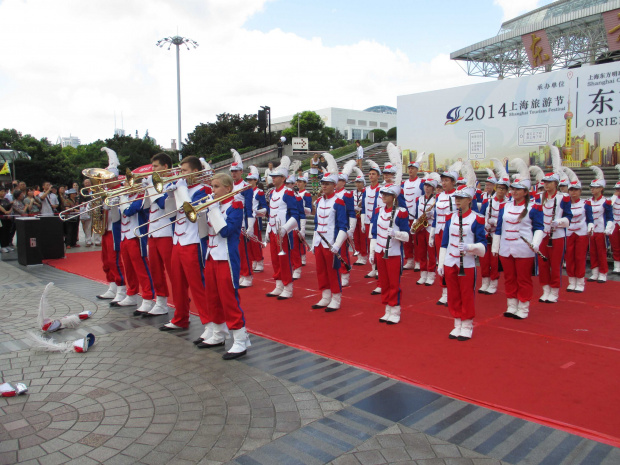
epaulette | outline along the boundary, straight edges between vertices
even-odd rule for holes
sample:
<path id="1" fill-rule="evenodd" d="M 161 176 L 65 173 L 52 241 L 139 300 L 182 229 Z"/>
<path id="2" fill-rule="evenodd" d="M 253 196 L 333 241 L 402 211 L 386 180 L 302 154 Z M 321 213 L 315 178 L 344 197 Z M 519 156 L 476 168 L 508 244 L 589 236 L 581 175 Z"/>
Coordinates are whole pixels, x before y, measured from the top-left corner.
<path id="1" fill-rule="evenodd" d="M 453 215 L 453 213 L 449 213 L 451 214 L 446 215 L 446 221 L 451 220 L 451 218 Z"/>
<path id="2" fill-rule="evenodd" d="M 485 218 L 478 214 L 476 214 L 476 222 L 482 225 L 486 224 L 485 223 Z"/>
<path id="3" fill-rule="evenodd" d="M 562 200 L 562 201 L 567 202 L 571 203 L 570 202 L 570 196 L 568 194 L 564 194 Z"/>
<path id="4" fill-rule="evenodd" d="M 345 191 L 344 196 L 349 198 L 353 198 L 353 195 L 351 191 Z"/>
<path id="5" fill-rule="evenodd" d="M 293 191 L 287 188 L 284 193 L 286 195 L 288 195 L 292 197 L 296 197 Z"/>
<path id="6" fill-rule="evenodd" d="M 532 207 L 532 209 L 534 209 L 538 211 L 542 211 L 542 207 L 543 208 L 541 204 L 534 204 Z"/>
<path id="7" fill-rule="evenodd" d="M 233 201 L 231 207 L 237 209 L 244 209 L 243 202 L 239 201 Z"/>
<path id="8" fill-rule="evenodd" d="M 378 214 L 380 210 L 380 208 L 376 208 L 374 212 L 376 214 Z"/>
<path id="9" fill-rule="evenodd" d="M 397 216 L 400 218 L 409 218 L 409 214 L 408 214 L 407 210 L 403 209 L 404 208 L 399 208 L 398 211 Z"/>
<path id="10" fill-rule="evenodd" d="M 304 197 L 312 197 L 312 195 L 310 193 L 306 191 L 304 194 Z"/>
<path id="11" fill-rule="evenodd" d="M 344 201 L 340 198 L 336 198 L 335 203 L 336 204 L 343 206 L 345 206 L 345 205 Z"/>
<path id="12" fill-rule="evenodd" d="M 589 199 L 585 201 L 585 205 L 586 204 L 591 206 L 591 199 Z"/>
<path id="13" fill-rule="evenodd" d="M 257 193 L 258 196 L 263 196 L 265 195 L 264 191 L 260 190 L 258 190 Z"/>
<path id="14" fill-rule="evenodd" d="M 610 199 L 606 199 L 605 204 L 610 205 L 612 205 L 612 203 Z"/>

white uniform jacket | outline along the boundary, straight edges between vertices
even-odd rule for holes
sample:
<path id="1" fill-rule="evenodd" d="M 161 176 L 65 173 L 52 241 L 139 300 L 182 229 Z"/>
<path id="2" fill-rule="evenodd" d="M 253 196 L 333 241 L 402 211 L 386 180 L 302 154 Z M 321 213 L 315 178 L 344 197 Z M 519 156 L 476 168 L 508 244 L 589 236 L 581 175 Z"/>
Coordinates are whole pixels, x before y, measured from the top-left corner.
<path id="1" fill-rule="evenodd" d="M 443 231 L 446 225 L 447 217 L 458 210 L 456 204 L 454 196 L 455 191 L 454 189 L 449 192 L 444 191 L 437 195 L 435 214 L 433 225 L 436 235 Z"/>
<path id="2" fill-rule="evenodd" d="M 410 230 L 409 221 L 409 215 L 407 209 L 399 207 L 394 215 L 394 221 L 392 226 L 392 220 L 393 208 L 386 209 L 385 205 L 380 208 L 377 208 L 373 217 L 372 235 L 372 239 L 376 240 L 374 250 L 375 254 L 384 254 L 387 246 L 388 234 L 388 228 L 392 227 L 393 231 L 406 233 L 407 239 Z M 400 256 L 402 259 L 403 251 L 402 242 L 394 236 L 390 240 L 388 256 Z"/>
<path id="3" fill-rule="evenodd" d="M 448 267 L 455 266 L 460 266 L 460 259 L 461 255 L 458 247 L 461 238 L 458 213 L 446 216 L 446 232 L 443 234 L 441 247 L 446 249 L 444 266 Z M 484 218 L 470 209 L 462 216 L 462 239 L 465 244 L 481 244 L 486 245 L 486 232 L 484 228 Z M 463 264 L 464 268 L 474 268 L 476 263 L 474 255 L 466 253 L 463 257 Z"/>
<path id="4" fill-rule="evenodd" d="M 528 213 L 519 221 L 519 217 L 525 207 L 525 200 L 517 205 L 513 202 L 509 202 L 500 209 L 498 219 L 495 235 L 500 236 L 499 251 L 499 255 L 504 257 L 527 258 L 534 257 L 535 254 L 529 247 L 520 237 L 522 236 L 531 243 L 533 242 L 534 231 L 543 230 L 543 217 L 541 204 L 530 202 L 528 206 Z"/>

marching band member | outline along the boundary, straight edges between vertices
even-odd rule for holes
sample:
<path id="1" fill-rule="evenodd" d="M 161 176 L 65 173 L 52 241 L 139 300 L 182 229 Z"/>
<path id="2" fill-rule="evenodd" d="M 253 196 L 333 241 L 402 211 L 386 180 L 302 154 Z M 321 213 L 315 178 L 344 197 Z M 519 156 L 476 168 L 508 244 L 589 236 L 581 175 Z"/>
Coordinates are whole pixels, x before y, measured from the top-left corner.
<path id="1" fill-rule="evenodd" d="M 566 290 L 569 292 L 583 292 L 585 285 L 585 277 L 586 259 L 588 248 L 588 231 L 593 221 L 592 214 L 592 207 L 585 201 L 580 198 L 582 189 L 582 185 L 575 173 L 567 167 L 562 167 L 566 173 L 570 182 L 568 191 L 571 202 L 570 206 L 572 214 L 572 218 L 571 223 L 567 229 L 566 252 L 566 269 L 569 281 L 569 284 Z"/>
<path id="2" fill-rule="evenodd" d="M 332 312 L 338 310 L 341 304 L 342 289 L 340 276 L 341 262 L 337 257 L 340 253 L 347 236 L 348 218 L 344 200 L 335 193 L 338 179 L 338 166 L 331 155 L 326 158 L 327 164 L 327 171 L 321 180 L 321 187 L 323 194 L 316 202 L 315 223 L 315 231 L 312 244 L 316 261 L 316 270 L 319 288 L 322 294 L 320 301 L 311 308 L 316 309 L 323 309 L 327 312 Z"/>
<path id="3" fill-rule="evenodd" d="M 439 174 L 435 173 L 429 173 L 428 177 L 423 182 L 424 195 L 420 197 L 416 200 L 416 209 L 415 222 L 419 221 L 424 215 L 427 219 L 427 227 L 421 226 L 415 231 L 410 232 L 416 236 L 414 242 L 416 248 L 415 255 L 420 264 L 420 278 L 415 284 L 430 286 L 434 284 L 437 264 L 435 247 L 429 245 L 430 239 L 433 229 L 432 223 L 435 216 L 435 205 L 436 201 L 435 190 L 440 180 Z"/>
<path id="4" fill-rule="evenodd" d="M 249 255 L 249 241 L 245 236 L 241 235 L 239 243 L 239 250 L 241 259 L 240 284 L 241 288 L 251 287 L 253 282 L 252 268 Z M 247 189 L 235 197 L 235 200 L 243 203 L 244 207 L 244 216 L 243 227 L 248 231 L 254 231 L 255 219 L 252 212 L 253 196 L 253 190 Z M 233 191 L 240 190 L 248 185 L 243 179 L 243 165 L 241 157 L 235 149 L 230 149 L 233 156 L 233 161 L 231 164 L 230 170 L 234 183 Z"/>
<path id="5" fill-rule="evenodd" d="M 267 228 L 267 234 L 269 238 L 272 263 L 274 269 L 273 278 L 276 282 L 276 287 L 266 295 L 270 297 L 277 297 L 279 301 L 293 297 L 293 283 L 291 265 L 290 250 L 292 243 L 292 232 L 299 227 L 299 209 L 296 197 L 293 191 L 284 187 L 290 165 L 290 160 L 288 156 L 283 156 L 280 164 L 271 174 L 274 186 L 270 196 L 268 206 L 269 222 Z"/>
<path id="6" fill-rule="evenodd" d="M 417 176 L 421 164 L 424 160 L 425 156 L 425 152 L 420 152 L 416 157 L 415 163 L 411 158 L 408 165 L 408 170 L 409 178 L 402 183 L 402 195 L 405 201 L 409 216 L 410 227 L 415 220 L 417 209 L 417 201 L 424 193 L 423 180 Z M 420 258 L 416 256 L 414 261 L 414 241 L 415 235 L 412 234 L 409 242 L 403 244 L 404 248 L 404 255 L 406 262 L 403 268 L 407 270 L 411 269 L 420 270 Z"/>
<path id="7" fill-rule="evenodd" d="M 540 283 L 543 287 L 543 294 L 538 301 L 548 303 L 554 303 L 558 301 L 561 282 L 562 264 L 565 245 L 566 229 L 570 224 L 572 216 L 570 205 L 570 197 L 565 196 L 558 191 L 560 176 L 564 175 L 558 147 L 550 146 L 553 168 L 553 172 L 547 174 L 543 179 L 545 192 L 537 199 L 537 203 L 541 204 L 543 209 L 545 228 L 545 235 L 540 246 L 540 252 L 549 259 L 539 264 L 540 273 L 539 278 Z"/>
<path id="8" fill-rule="evenodd" d="M 506 197 L 510 184 L 510 179 L 507 172 L 498 159 L 491 159 L 498 173 L 498 178 L 495 178 L 493 171 L 487 168 L 489 174 L 485 188 L 485 192 L 482 196 L 482 202 L 478 211 L 485 220 L 485 229 L 487 232 L 487 243 L 489 244 L 484 255 L 479 260 L 481 270 L 482 282 L 478 292 L 482 294 L 492 295 L 496 293 L 499 280 L 499 260 L 497 255 L 493 256 L 490 245 L 497 223 L 499 212 L 504 206 L 506 202 Z M 486 186 L 493 186 L 488 190 Z"/>
<path id="9" fill-rule="evenodd" d="M 251 342 L 246 330 L 244 313 L 241 307 L 239 294 L 240 264 L 239 243 L 242 224 L 244 217 L 244 205 L 230 196 L 208 207 L 208 224 L 207 228 L 209 239 L 205 262 L 204 276 L 208 311 L 206 330 L 202 337 L 202 341 L 196 344 L 198 348 L 209 348 L 224 345 L 230 331 L 233 337 L 233 346 L 221 357 L 226 360 L 236 359 L 246 354 Z M 211 183 L 214 201 L 233 192 L 233 179 L 227 174 L 221 173 L 213 176 Z"/>
<path id="10" fill-rule="evenodd" d="M 252 207 L 253 215 L 256 219 L 253 231 L 247 231 L 261 242 L 262 220 L 266 216 L 267 208 L 267 204 L 264 191 L 257 186 L 260 176 L 258 170 L 255 166 L 249 166 L 250 174 L 246 176 L 246 180 L 252 187 Z M 252 262 L 252 270 L 255 272 L 264 272 L 263 254 L 262 247 L 257 241 L 250 241 L 248 245 Z"/>
<path id="11" fill-rule="evenodd" d="M 613 274 L 620 274 L 620 180 L 614 185 L 615 192 L 611 200 L 613 217 L 614 221 L 613 231 L 609 238 L 613 256 L 614 264 Z M 620 165 L 616 165 L 616 169 L 620 170 Z"/>
<path id="12" fill-rule="evenodd" d="M 302 264 L 301 256 L 302 254 L 302 245 L 299 239 L 299 233 L 294 233 L 292 236 L 292 245 L 290 250 L 291 260 L 293 270 L 292 279 L 296 280 L 301 278 Z M 298 231 L 301 231 L 301 221 L 305 222 L 306 218 L 302 200 L 295 191 L 296 183 L 296 178 L 295 174 L 291 174 L 285 181 L 285 187 L 293 192 L 296 200 L 299 218 Z M 293 168 L 297 166 L 298 160 L 296 160 L 289 169 L 294 173 Z"/>
<path id="13" fill-rule="evenodd" d="M 398 324 L 401 316 L 400 297 L 401 293 L 400 280 L 402 274 L 403 256 L 403 244 L 409 241 L 409 214 L 407 208 L 398 208 L 398 201 L 402 175 L 400 165 L 397 165 L 397 170 L 395 182 L 381 188 L 382 201 L 384 205 L 376 210 L 373 217 L 372 234 L 369 259 L 372 263 L 376 261 L 382 302 L 386 306 L 385 313 L 378 321 L 390 324 Z"/>
<path id="14" fill-rule="evenodd" d="M 368 174 L 370 185 L 366 186 L 362 200 L 361 227 L 361 233 L 369 237 L 371 233 L 371 221 L 375 211 L 379 207 L 378 203 L 379 199 L 379 177 L 382 173 L 379 165 L 375 162 L 368 159 L 367 162 L 370 166 Z M 364 277 L 369 278 L 376 278 L 377 276 L 376 266 L 372 264 L 372 270 Z"/>
<path id="15" fill-rule="evenodd" d="M 173 293 L 173 302 L 175 306 L 175 311 L 172 320 L 158 329 L 162 331 L 185 329 L 189 326 L 190 292 L 198 310 L 202 322 L 207 323 L 208 313 L 206 294 L 203 280 L 204 260 L 207 244 L 206 224 L 204 215 L 198 215 L 198 222 L 190 222 L 182 209 L 183 201 L 197 202 L 211 193 L 211 188 L 199 183 L 198 174 L 203 167 L 198 157 L 189 156 L 182 159 L 180 166 L 180 174 L 186 177 L 177 181 L 174 189 L 170 191 L 170 203 L 174 202 L 174 208 L 177 212 L 175 219 L 170 277 Z"/>
<path id="16" fill-rule="evenodd" d="M 506 203 L 499 208 L 496 227 L 493 235 L 492 252 L 495 256 L 499 255 L 504 272 L 505 288 L 507 299 L 507 310 L 503 313 L 505 317 L 520 319 L 527 318 L 533 291 L 532 272 L 535 265 L 535 255 L 538 251 L 544 235 L 543 230 L 544 225 L 541 205 L 530 199 L 529 191 L 531 187 L 530 173 L 524 161 L 520 159 L 513 159 L 512 163 L 517 167 L 518 175 L 511 185 L 513 189 L 513 202 Z"/>
<path id="17" fill-rule="evenodd" d="M 119 206 L 109 206 L 104 203 L 102 206 L 106 229 L 104 233 L 101 237 L 101 255 L 104 273 L 106 274 L 106 279 L 109 283 L 109 289 L 104 293 L 96 297 L 99 299 L 112 299 L 111 303 L 120 302 L 126 298 L 126 289 L 124 275 L 124 269 L 120 250 L 121 240 L 121 220 Z M 118 180 L 118 169 L 112 166 L 108 166 L 107 170 L 112 172 L 115 176 L 112 180 Z M 108 185 L 110 190 L 121 186 L 120 182 L 116 185 Z"/>
<path id="18" fill-rule="evenodd" d="M 168 217 L 162 218 L 166 211 L 166 201 L 168 197 L 168 193 L 165 191 L 148 199 L 149 217 L 150 222 L 148 226 L 149 233 L 148 248 L 148 258 L 156 296 L 156 303 L 147 313 L 143 313 L 142 317 L 152 317 L 168 313 L 167 301 L 169 294 L 166 276 L 166 272 L 170 275 L 173 243 L 173 227 Z M 152 157 L 151 162 L 153 171 L 169 170 L 172 166 L 172 161 L 169 155 L 162 152 Z M 147 191 L 148 196 L 156 193 L 150 176 L 148 181 L 151 187 Z M 162 229 L 154 230 L 168 224 Z"/>
<path id="19" fill-rule="evenodd" d="M 444 231 L 448 216 L 457 211 L 454 197 L 455 191 L 455 186 L 458 176 L 458 172 L 461 168 L 462 162 L 456 162 L 440 175 L 442 190 L 436 197 L 435 210 L 435 214 L 429 240 L 429 246 L 434 247 L 437 257 L 439 254 L 444 235 Z M 442 295 L 436 304 L 448 306 L 448 289 L 442 280 L 441 284 L 442 290 Z"/>
<path id="20" fill-rule="evenodd" d="M 335 193 L 337 197 L 342 199 L 345 203 L 348 220 L 348 225 L 347 234 L 350 239 L 353 240 L 355 228 L 357 223 L 357 219 L 353 197 L 353 193 L 344 189 L 351 173 L 356 165 L 355 160 L 350 160 L 346 162 L 338 176 Z M 350 273 L 342 262 L 341 269 L 341 279 L 343 288 L 349 286 L 350 277 Z M 343 244 L 341 255 L 348 265 L 350 265 L 349 246 L 348 241 Z"/>
<path id="21" fill-rule="evenodd" d="M 306 217 L 312 214 L 312 194 L 306 190 L 307 183 L 309 182 L 308 176 L 308 172 L 304 172 L 303 176 L 297 178 L 297 184 L 298 190 L 297 194 L 299 198 L 301 198 L 304 210 L 305 217 L 300 220 L 300 231 L 304 236 L 306 233 Z M 306 264 L 306 255 L 307 251 L 306 242 L 301 242 L 301 262 L 304 267 Z"/>
<path id="22" fill-rule="evenodd" d="M 367 264 L 368 250 L 368 235 L 362 232 L 363 224 L 362 216 L 364 211 L 365 178 L 362 172 L 359 168 L 355 167 L 357 174 L 355 182 L 356 188 L 353 194 L 357 221 L 354 233 L 354 244 L 356 249 L 359 253 L 358 258 L 354 265 L 360 266 Z"/>
<path id="23" fill-rule="evenodd" d="M 135 229 L 139 228 L 142 233 L 147 232 L 145 224 L 148 220 L 148 214 L 144 207 L 144 192 L 127 195 L 120 195 L 121 223 L 121 250 L 127 283 L 127 296 L 123 300 L 112 305 L 121 307 L 137 305 L 137 294 L 141 287 L 143 301 L 140 307 L 134 312 L 135 317 L 150 312 L 154 304 L 154 288 L 149 267 L 147 244 L 147 236 L 140 238 L 136 236 Z M 134 173 L 148 172 L 139 168 Z M 148 165 L 148 170 L 151 171 L 151 165 Z"/>
<path id="24" fill-rule="evenodd" d="M 438 266 L 438 274 L 445 277 L 449 297 L 448 306 L 450 313 L 454 319 L 454 329 L 449 333 L 449 338 L 467 342 L 472 336 L 473 330 L 473 320 L 475 316 L 475 283 L 476 279 L 475 256 L 481 257 L 485 254 L 486 240 L 486 232 L 484 228 L 484 218 L 471 210 L 472 201 L 475 194 L 475 187 L 476 175 L 470 163 L 462 164 L 462 169 L 466 183 L 458 188 L 453 194 L 456 201 L 456 211 L 445 216 L 445 228 L 443 233 Z"/>
<path id="25" fill-rule="evenodd" d="M 535 165 L 530 165 L 529 170 L 530 174 L 535 177 L 535 183 L 531 190 L 531 198 L 536 199 L 544 193 L 544 184 L 543 179 L 545 176 L 545 172 L 539 167 Z"/>
<path id="26" fill-rule="evenodd" d="M 592 207 L 593 224 L 588 226 L 588 232 L 590 236 L 590 261 L 592 273 L 587 281 L 596 281 L 599 283 L 606 283 L 608 270 L 607 253 L 607 237 L 613 233 L 614 226 L 613 211 L 611 201 L 603 196 L 603 192 L 606 184 L 602 170 L 596 166 L 590 166 L 597 177 L 590 184 L 590 189 L 593 197 L 586 202 Z"/>

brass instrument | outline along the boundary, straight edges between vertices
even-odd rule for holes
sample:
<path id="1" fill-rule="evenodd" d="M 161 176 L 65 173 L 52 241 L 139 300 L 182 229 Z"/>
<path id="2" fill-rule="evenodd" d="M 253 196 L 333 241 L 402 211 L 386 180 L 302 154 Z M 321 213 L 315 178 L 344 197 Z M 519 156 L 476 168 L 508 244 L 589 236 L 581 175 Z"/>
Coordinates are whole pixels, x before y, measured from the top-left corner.
<path id="1" fill-rule="evenodd" d="M 188 220 L 193 223 L 196 222 L 199 213 L 208 208 L 209 206 L 222 200 L 226 200 L 246 190 L 251 189 L 251 185 L 247 185 L 242 188 L 224 195 L 216 200 L 206 200 L 201 199 L 197 201 L 193 202 L 184 202 L 182 207 L 186 215 Z"/>
<path id="2" fill-rule="evenodd" d="M 59 218 L 63 221 L 67 221 L 80 216 L 85 213 L 92 211 L 92 230 L 98 234 L 103 234 L 107 226 L 107 213 L 102 209 L 103 201 L 107 195 L 107 191 L 101 187 L 107 183 L 101 182 L 108 179 L 114 178 L 115 174 L 105 169 L 95 168 L 82 170 L 82 175 L 89 178 L 92 182 L 92 186 L 80 189 L 93 192 L 84 195 L 90 195 L 96 198 L 73 207 L 72 211 L 78 210 L 85 206 L 89 206 L 88 210 L 67 215 L 68 211 L 64 211 L 59 214 Z"/>
<path id="3" fill-rule="evenodd" d="M 126 177 L 125 182 L 128 185 L 124 188 L 134 187 L 137 180 L 151 175 L 157 173 L 163 173 L 178 170 L 178 168 L 173 168 L 151 172 L 146 173 L 136 174 L 132 173 L 128 167 L 126 170 L 125 177 Z M 97 168 L 90 168 L 92 169 L 82 171 L 84 176 L 91 177 L 90 175 L 86 174 L 86 171 L 92 171 L 96 170 L 101 171 L 105 171 L 111 174 L 108 170 L 105 170 Z M 104 186 L 110 184 L 117 183 L 117 180 L 113 180 L 97 184 L 100 186 Z M 87 191 L 91 188 L 82 188 L 80 192 L 83 195 L 89 195 Z"/>
<path id="4" fill-rule="evenodd" d="M 433 205 L 423 212 L 423 214 L 412 224 L 411 228 L 410 228 L 412 232 L 416 233 L 418 229 L 422 228 L 425 229 L 429 226 L 427 214 L 431 211 L 434 205 L 433 203 Z"/>
<path id="5" fill-rule="evenodd" d="M 279 248 L 279 252 L 278 255 L 286 255 L 286 254 L 283 249 L 283 238 L 280 234 L 281 228 L 281 223 L 279 219 L 276 219 L 276 230 L 277 240 Z"/>
<path id="6" fill-rule="evenodd" d="M 357 256 L 361 253 L 360 252 L 356 250 L 354 242 L 347 234 L 347 242 L 353 251 L 353 255 L 356 256 Z"/>
<path id="7" fill-rule="evenodd" d="M 241 233 L 249 240 L 257 243 L 263 248 L 267 247 L 267 242 L 265 242 L 261 241 L 258 237 L 253 234 L 248 233 L 246 229 L 242 227 L 241 229 Z"/>

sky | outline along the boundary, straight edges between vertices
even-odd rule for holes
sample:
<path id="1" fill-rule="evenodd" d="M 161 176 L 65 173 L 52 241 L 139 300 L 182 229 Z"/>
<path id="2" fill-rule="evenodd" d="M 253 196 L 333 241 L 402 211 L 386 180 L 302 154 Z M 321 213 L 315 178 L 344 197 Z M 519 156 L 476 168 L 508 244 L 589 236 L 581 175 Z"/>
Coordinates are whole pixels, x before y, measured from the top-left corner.
<path id="1" fill-rule="evenodd" d="M 195 49 L 181 48 L 181 97 L 183 138 L 200 123 L 213 122 L 219 113 L 255 114 L 260 106 L 271 106 L 272 119 L 307 110 L 336 107 L 362 110 L 374 105 L 396 105 L 397 96 L 486 81 L 482 78 L 470 77 L 449 57 L 450 53 L 496 35 L 503 21 L 552 2 L 548 0 L 473 0 L 469 1 L 393 0 L 374 1 L 358 0 L 119 0 L 0 0 L 0 128 L 11 128 L 55 143 L 59 136 L 78 136 L 83 144 L 113 136 L 115 125 L 132 135 L 144 136 L 146 130 L 164 148 L 177 136 L 176 51 L 155 47 L 157 40 L 178 34 L 195 40 L 200 45 Z"/>

